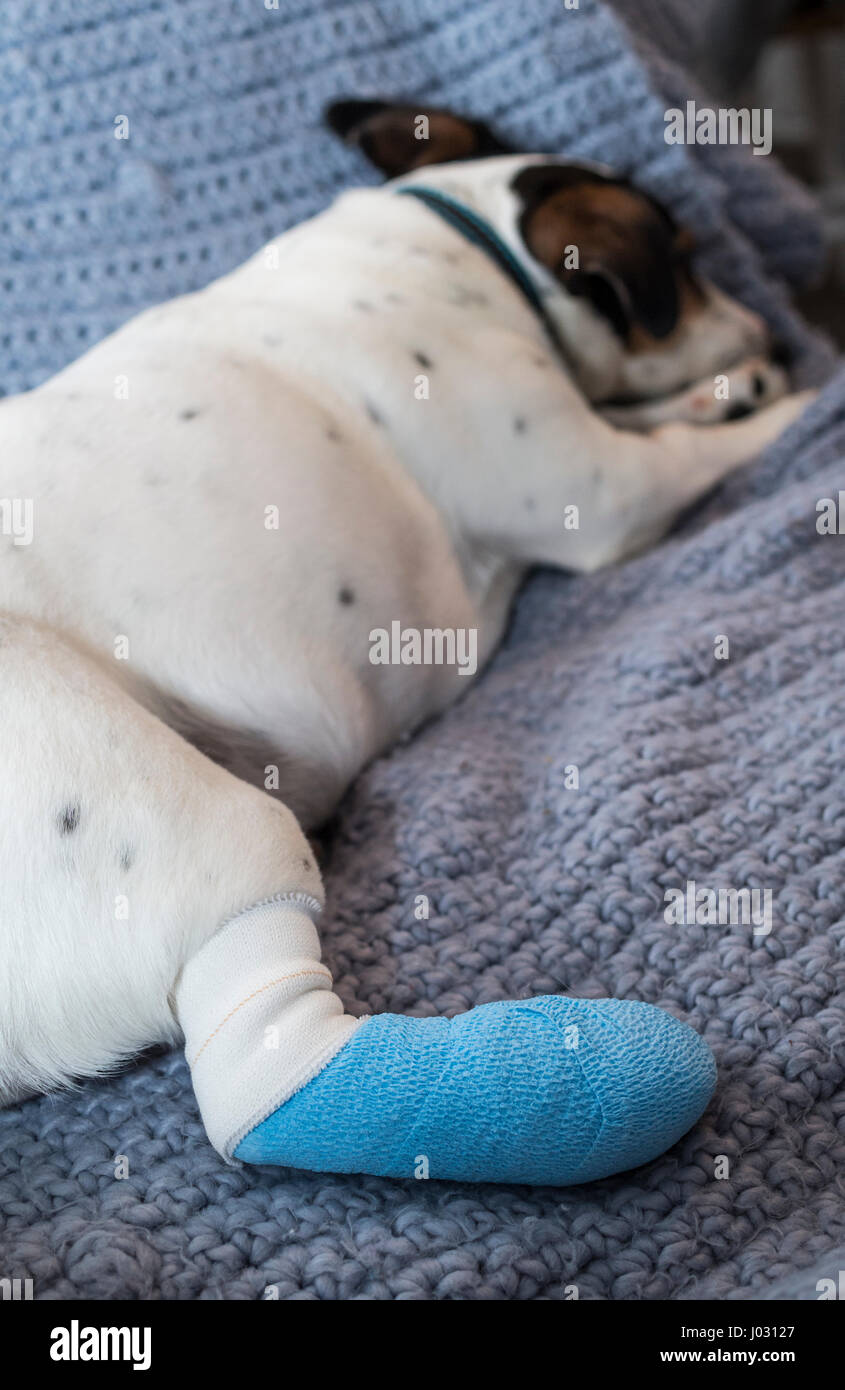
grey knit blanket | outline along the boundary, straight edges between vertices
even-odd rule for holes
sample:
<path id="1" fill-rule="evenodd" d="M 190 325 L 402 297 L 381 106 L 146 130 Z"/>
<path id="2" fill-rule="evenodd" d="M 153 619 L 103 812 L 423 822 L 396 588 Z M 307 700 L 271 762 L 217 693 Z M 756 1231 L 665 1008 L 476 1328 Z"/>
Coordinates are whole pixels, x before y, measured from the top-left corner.
<path id="1" fill-rule="evenodd" d="M 490 668 L 456 708 L 360 776 L 327 840 L 325 953 L 351 1011 L 455 1012 L 489 1000 L 558 991 L 649 1000 L 687 1019 L 707 1036 L 720 1064 L 717 1093 L 704 1119 L 676 1148 L 647 1167 L 589 1187 L 561 1191 L 228 1169 L 206 1143 L 181 1055 L 150 1055 L 122 1075 L 0 1114 L 0 1278 L 32 1278 L 36 1298 L 558 1299 L 575 1284 L 582 1299 L 817 1297 L 816 1281 L 845 1267 L 845 560 L 842 537 L 819 533 L 817 504 L 845 487 L 845 377 L 837 378 L 796 428 L 647 557 L 587 579 L 541 571 L 523 589 L 507 639 Z M 664 198 L 697 229 L 709 273 L 763 311 L 802 354 L 802 377 L 822 379 L 832 356 L 790 311 L 784 280 L 801 281 L 819 260 L 818 230 L 807 201 L 769 161 L 738 150 L 666 146 L 662 112 L 697 93 L 678 62 L 698 38 L 699 5 L 619 0 L 631 33 L 600 0 L 513 2 L 509 0 L 280 0 L 276 11 L 254 0 L 35 0 L 0 4 L 0 285 L 0 380 L 7 391 L 33 385 L 144 304 L 200 285 L 370 171 L 319 129 L 320 106 L 337 94 L 420 94 L 488 119 L 512 141 L 612 162 Z M 700 887 L 770 891 L 772 928 L 665 921 L 664 893 L 693 881 Z M 130 139 L 114 140 L 115 118 L 129 116 Z"/>

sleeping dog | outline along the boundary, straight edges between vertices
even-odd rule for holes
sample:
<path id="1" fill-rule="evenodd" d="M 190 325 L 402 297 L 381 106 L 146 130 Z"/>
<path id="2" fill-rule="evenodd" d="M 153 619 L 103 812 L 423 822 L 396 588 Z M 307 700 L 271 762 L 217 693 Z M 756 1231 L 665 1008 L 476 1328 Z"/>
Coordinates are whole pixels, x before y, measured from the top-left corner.
<path id="1" fill-rule="evenodd" d="M 462 693 L 467 666 L 448 659 L 447 634 L 471 634 L 480 667 L 496 647 L 522 576 L 537 562 L 582 572 L 617 562 L 656 542 L 684 509 L 771 442 L 806 407 L 807 395 L 789 394 L 763 321 L 694 273 L 688 236 L 656 201 L 604 169 L 504 151 L 486 128 L 443 111 L 345 101 L 330 110 L 330 124 L 389 176 L 387 186 L 351 192 L 206 289 L 145 312 L 34 392 L 0 403 L 0 732 L 3 772 L 0 788 L 0 1100 L 6 1102 L 108 1070 L 147 1045 L 183 1039 L 208 1137 L 226 1160 L 403 1176 L 560 1183 L 585 1181 L 647 1160 L 675 1141 L 700 1115 L 715 1084 L 711 1052 L 686 1024 L 644 1003 L 555 997 L 488 1004 L 454 1018 L 350 1017 L 333 991 L 314 923 L 323 901 L 319 871 L 304 832 L 324 822 L 359 769 Z M 440 634 L 432 663 L 375 658 L 374 633 Z"/>

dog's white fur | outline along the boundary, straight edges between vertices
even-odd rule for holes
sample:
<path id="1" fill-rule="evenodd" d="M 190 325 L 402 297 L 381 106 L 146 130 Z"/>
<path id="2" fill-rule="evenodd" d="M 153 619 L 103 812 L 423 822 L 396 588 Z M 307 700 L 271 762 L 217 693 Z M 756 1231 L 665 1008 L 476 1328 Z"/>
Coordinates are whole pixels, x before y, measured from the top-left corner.
<path id="1" fill-rule="evenodd" d="M 230 913 L 283 887 L 320 896 L 319 872 L 293 813 L 308 827 L 328 815 L 352 777 L 372 757 L 450 703 L 465 686 L 455 666 L 371 665 L 368 636 L 374 628 L 478 628 L 480 665 L 494 650 L 525 568 L 538 561 L 587 572 L 655 542 L 684 508 L 767 444 L 804 409 L 805 396 L 786 396 L 739 423 L 695 425 L 719 417 L 711 376 L 735 364 L 733 402 L 762 374 L 768 402 L 785 390 L 782 374 L 757 358 L 768 341 L 761 321 L 710 286 L 705 311 L 654 353 L 631 355 L 588 304 L 570 298 L 521 244 L 511 178 L 528 158 L 511 156 L 425 169 L 413 177 L 447 191 L 488 218 L 530 272 L 560 330 L 577 380 L 564 371 L 533 311 L 491 260 L 415 200 L 384 189 L 353 192 L 205 290 L 145 312 L 34 392 L 0 403 L 0 497 L 34 500 L 33 544 L 0 534 L 0 882 L 0 1101 L 98 1071 L 145 1045 L 179 1035 L 169 998 L 179 970 Z M 623 393 L 660 399 L 605 419 L 591 404 Z M 278 765 L 282 801 L 259 790 Z M 565 509 L 578 505 L 580 529 L 564 528 Z M 429 399 L 417 399 L 419 376 L 427 376 Z"/>

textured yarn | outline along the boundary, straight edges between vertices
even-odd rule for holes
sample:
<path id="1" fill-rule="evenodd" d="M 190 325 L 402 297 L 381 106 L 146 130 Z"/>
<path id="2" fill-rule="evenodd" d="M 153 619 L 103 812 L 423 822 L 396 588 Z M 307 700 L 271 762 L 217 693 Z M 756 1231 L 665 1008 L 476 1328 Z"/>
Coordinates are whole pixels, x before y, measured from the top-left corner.
<path id="1" fill-rule="evenodd" d="M 638 1172 L 568 1191 L 228 1169 L 205 1139 L 181 1053 L 148 1057 L 119 1077 L 0 1113 L 0 1273 L 34 1279 L 36 1297 L 260 1298 L 271 1285 L 280 1298 L 559 1298 L 575 1282 L 582 1298 L 739 1298 L 788 1291 L 814 1299 L 816 1279 L 836 1276 L 845 1243 L 845 560 L 842 538 L 817 534 L 816 502 L 845 486 L 845 381 L 841 376 L 793 431 L 649 556 L 586 579 L 540 572 L 523 590 L 507 640 L 487 673 L 449 713 L 362 774 L 344 804 L 329 848 L 323 946 L 349 1011 L 450 1014 L 487 1001 L 559 992 L 654 1002 L 690 1021 L 710 1042 L 720 1070 L 715 1095 L 700 1125 L 668 1153 Z M 696 228 L 710 273 L 764 311 L 802 354 L 806 377 L 824 373 L 828 352 L 796 319 L 773 272 L 799 281 L 818 257 L 818 228 L 803 197 L 767 161 L 736 150 L 665 146 L 662 111 L 685 83 L 676 60 L 659 55 L 659 8 L 682 16 L 681 0 L 643 4 L 636 43 L 598 0 L 569 12 L 556 0 L 322 0 L 266 10 L 256 1 L 5 0 L 0 53 L 0 379 L 9 392 L 42 379 L 143 305 L 201 285 L 351 183 L 373 179 L 365 164 L 317 127 L 323 101 L 344 94 L 422 94 L 491 120 L 506 139 L 614 163 L 660 195 Z M 665 923 L 664 891 L 692 879 L 702 886 L 771 888 L 773 930 Z M 114 140 L 114 117 L 130 116 L 130 140 Z M 730 636 L 730 660 L 713 659 L 717 635 Z M 116 1155 L 125 1155 L 129 1176 L 116 1178 Z"/>

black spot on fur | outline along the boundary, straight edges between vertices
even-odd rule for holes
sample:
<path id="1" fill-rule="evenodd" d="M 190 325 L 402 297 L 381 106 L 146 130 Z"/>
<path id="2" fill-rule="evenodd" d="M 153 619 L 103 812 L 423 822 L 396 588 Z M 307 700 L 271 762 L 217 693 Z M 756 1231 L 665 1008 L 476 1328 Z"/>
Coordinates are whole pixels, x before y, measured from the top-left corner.
<path id="1" fill-rule="evenodd" d="M 413 353 L 415 359 L 422 368 L 429 369 L 433 366 L 432 360 L 423 352 L 418 350 Z"/>
<path id="2" fill-rule="evenodd" d="M 343 437 L 339 430 L 334 426 L 329 426 L 326 431 L 326 437 L 333 442 L 342 442 Z"/>
<path id="3" fill-rule="evenodd" d="M 182 411 L 181 410 L 179 418 L 185 421 L 189 421 L 197 417 L 200 412 L 196 409 L 186 409 Z"/>
<path id="4" fill-rule="evenodd" d="M 484 307 L 490 303 L 486 295 L 478 291 L 468 289 L 462 285 L 456 284 L 450 287 L 449 302 L 461 308 Z"/>
<path id="5" fill-rule="evenodd" d="M 60 810 L 57 816 L 57 824 L 59 832 L 62 836 L 67 836 L 75 832 L 78 827 L 80 819 L 80 808 L 79 804 L 69 804 Z"/>
<path id="6" fill-rule="evenodd" d="M 353 307 L 362 312 L 373 312 L 374 307 L 372 303 L 365 300 L 358 299 L 353 302 Z"/>
<path id="7" fill-rule="evenodd" d="M 766 389 L 766 384 L 765 380 L 761 374 L 755 373 L 752 377 L 751 387 L 753 396 L 757 399 L 761 398 L 765 395 Z"/>
<path id="8" fill-rule="evenodd" d="M 407 301 L 405 297 L 393 291 L 385 293 L 385 301 L 394 304 L 405 304 Z"/>
<path id="9" fill-rule="evenodd" d="M 120 868 L 127 873 L 134 863 L 135 855 L 133 847 L 126 845 L 122 847 L 119 859 Z"/>
<path id="10" fill-rule="evenodd" d="M 518 434 L 522 434 L 526 432 L 527 428 L 527 422 L 525 417 L 519 416 L 514 418 L 513 424 L 514 432 Z"/>
<path id="11" fill-rule="evenodd" d="M 737 421 L 747 417 L 754 413 L 753 407 L 749 404 L 739 402 L 730 406 L 726 413 L 725 419 L 728 421 Z"/>
<path id="12" fill-rule="evenodd" d="M 370 401 L 366 401 L 365 404 L 368 416 L 376 425 L 384 425 L 384 419 L 380 413 Z"/>
<path id="13" fill-rule="evenodd" d="M 310 860 L 304 857 L 301 862 L 304 869 L 310 871 L 313 867 Z"/>
<path id="14" fill-rule="evenodd" d="M 355 603 L 355 594 L 353 590 L 347 587 L 342 587 L 338 593 L 338 601 L 343 605 L 351 605 Z"/>

